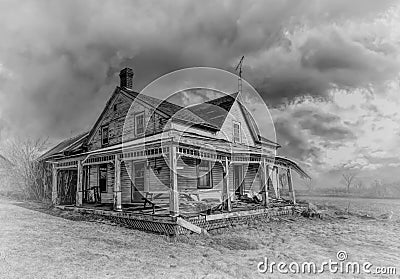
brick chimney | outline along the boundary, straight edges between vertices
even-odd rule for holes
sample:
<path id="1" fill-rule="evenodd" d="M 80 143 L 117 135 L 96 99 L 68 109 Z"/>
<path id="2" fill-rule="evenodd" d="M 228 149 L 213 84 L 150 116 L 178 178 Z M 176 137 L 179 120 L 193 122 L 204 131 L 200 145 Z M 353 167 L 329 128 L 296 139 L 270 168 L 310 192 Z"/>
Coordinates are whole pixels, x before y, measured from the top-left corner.
<path id="1" fill-rule="evenodd" d="M 132 69 L 127 67 L 121 70 L 119 75 L 120 77 L 120 86 L 121 88 L 125 88 L 132 89 L 133 85 L 133 79 L 134 73 Z"/>

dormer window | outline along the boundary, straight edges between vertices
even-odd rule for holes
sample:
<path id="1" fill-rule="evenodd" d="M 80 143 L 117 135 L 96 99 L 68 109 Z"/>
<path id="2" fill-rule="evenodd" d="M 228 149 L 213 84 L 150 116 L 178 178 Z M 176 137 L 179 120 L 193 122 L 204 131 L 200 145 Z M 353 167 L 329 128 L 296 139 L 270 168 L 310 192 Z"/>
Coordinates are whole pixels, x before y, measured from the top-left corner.
<path id="1" fill-rule="evenodd" d="M 108 145 L 109 141 L 109 131 L 108 124 L 107 126 L 103 126 L 101 129 L 101 138 L 102 146 L 104 146 Z"/>
<path id="2" fill-rule="evenodd" d="M 241 142 L 240 127 L 240 122 L 238 122 L 234 121 L 233 124 L 233 142 L 241 143 L 239 142 Z"/>
<path id="3" fill-rule="evenodd" d="M 135 115 L 135 134 L 136 136 L 140 136 L 144 134 L 144 112 L 142 112 Z"/>

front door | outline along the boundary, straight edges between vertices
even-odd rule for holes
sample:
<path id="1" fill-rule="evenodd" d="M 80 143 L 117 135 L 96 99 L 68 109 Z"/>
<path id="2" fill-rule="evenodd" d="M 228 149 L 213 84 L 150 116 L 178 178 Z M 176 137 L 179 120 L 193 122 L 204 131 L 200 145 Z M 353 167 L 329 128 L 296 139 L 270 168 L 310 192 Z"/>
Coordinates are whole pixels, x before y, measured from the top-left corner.
<path id="1" fill-rule="evenodd" d="M 242 166 L 240 165 L 234 165 L 234 167 L 233 171 L 234 171 L 233 175 L 234 179 L 234 183 L 235 195 L 239 197 L 241 194 L 242 196 L 244 192 L 243 185 L 243 175 Z"/>
<path id="2" fill-rule="evenodd" d="M 137 163 L 133 163 L 133 171 L 134 177 L 131 190 L 131 198 L 132 202 L 141 202 L 142 200 L 144 188 L 144 182 L 145 166 L 145 162 L 141 162 Z"/>

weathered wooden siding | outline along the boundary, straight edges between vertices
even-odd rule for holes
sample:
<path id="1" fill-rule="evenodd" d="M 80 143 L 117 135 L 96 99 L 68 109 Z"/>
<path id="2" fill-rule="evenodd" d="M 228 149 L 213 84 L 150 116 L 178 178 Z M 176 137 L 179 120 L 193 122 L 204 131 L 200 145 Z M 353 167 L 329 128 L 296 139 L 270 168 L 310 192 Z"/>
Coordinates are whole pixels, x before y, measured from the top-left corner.
<path id="1" fill-rule="evenodd" d="M 186 191 L 197 190 L 197 177 L 196 166 L 189 164 L 187 164 L 181 160 L 178 160 L 178 187 L 179 191 Z M 222 185 L 223 169 L 220 163 L 211 162 L 212 189 L 222 189 Z M 199 189 L 201 193 L 203 189 Z M 204 189 L 206 192 L 208 189 Z"/>
<path id="2" fill-rule="evenodd" d="M 212 172 L 213 184 L 213 188 L 216 189 L 222 190 L 223 180 L 223 168 L 221 164 L 222 163 L 217 162 L 213 164 Z"/>
<path id="3" fill-rule="evenodd" d="M 111 102 L 110 104 L 96 128 L 95 132 L 92 137 L 89 143 L 89 149 L 94 150 L 98 149 L 102 147 L 101 138 L 101 128 L 105 125 L 109 126 L 109 145 L 117 144 L 122 142 L 122 138 L 121 138 L 125 117 L 129 109 L 131 102 L 129 98 L 119 93 L 115 98 L 114 102 Z M 114 111 L 114 104 L 116 109 Z"/>
<path id="4" fill-rule="evenodd" d="M 259 165 L 257 164 L 249 164 L 246 172 L 244 181 L 245 185 L 245 192 L 248 193 L 255 192 L 259 192 L 261 189 L 261 181 L 259 173 Z"/>
<path id="5" fill-rule="evenodd" d="M 139 101 L 132 102 L 132 100 L 120 92 L 115 98 L 113 102 L 110 103 L 95 129 L 96 129 L 92 137 L 89 142 L 89 150 L 94 150 L 102 148 L 101 135 L 101 127 L 108 125 L 109 133 L 109 146 L 121 143 L 123 138 L 126 141 L 131 140 L 136 138 L 135 131 L 135 121 L 134 117 L 137 113 L 144 112 L 145 118 L 145 125 L 146 135 L 149 135 L 161 132 L 167 121 L 167 120 L 148 106 Z"/>
<path id="6" fill-rule="evenodd" d="M 89 186 L 90 188 L 97 187 L 99 186 L 98 175 L 98 166 L 96 165 L 92 166 L 89 166 Z"/>
<path id="7" fill-rule="evenodd" d="M 160 157 L 156 158 L 156 164 L 152 158 L 150 164 L 151 168 L 148 175 L 149 181 L 149 191 L 152 192 L 158 192 L 169 191 L 170 179 L 170 169 L 163 157 Z M 158 170 L 159 168 L 159 173 L 154 168 L 155 164 Z"/>
<path id="8" fill-rule="evenodd" d="M 122 204 L 131 203 L 131 189 L 132 185 L 130 176 L 132 168 L 132 163 L 131 161 L 121 162 L 121 196 L 122 196 L 121 200 Z"/>
<path id="9" fill-rule="evenodd" d="M 197 190 L 197 178 L 196 176 L 197 172 L 197 168 L 194 164 L 195 159 L 190 159 L 188 158 L 184 161 L 180 158 L 177 163 L 178 183 L 178 190 L 181 191 L 186 191 Z"/>
<path id="10" fill-rule="evenodd" d="M 254 146 L 255 144 L 253 137 L 252 138 L 251 132 L 248 126 L 244 116 L 236 100 L 235 101 L 222 126 L 220 130 L 217 134 L 217 138 L 224 139 L 231 141 L 233 141 L 233 122 L 235 121 L 240 122 L 241 130 L 241 143 L 250 146 Z"/>
<path id="11" fill-rule="evenodd" d="M 107 164 L 107 192 L 102 192 L 101 195 L 101 202 L 104 203 L 113 203 L 113 198 L 114 180 L 115 174 L 114 165 L 112 164 Z"/>

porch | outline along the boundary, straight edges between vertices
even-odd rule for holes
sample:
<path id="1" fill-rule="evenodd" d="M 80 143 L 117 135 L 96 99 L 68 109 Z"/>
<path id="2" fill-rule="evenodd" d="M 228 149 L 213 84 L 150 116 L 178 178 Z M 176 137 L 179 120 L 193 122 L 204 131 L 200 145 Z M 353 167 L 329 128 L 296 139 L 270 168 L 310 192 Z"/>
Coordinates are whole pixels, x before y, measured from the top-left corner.
<path id="1" fill-rule="evenodd" d="M 60 205 L 58 177 L 65 170 L 76 169 L 76 195 L 75 204 L 64 204 L 62 208 L 95 213 L 135 224 L 137 229 L 148 227 L 152 224 L 156 227 L 163 226 L 183 227 L 190 231 L 196 231 L 224 226 L 234 220 L 245 220 L 249 218 L 264 218 L 276 214 L 291 214 L 296 201 L 292 177 L 292 169 L 304 175 L 294 162 L 280 157 L 275 157 L 261 149 L 230 146 L 225 142 L 215 141 L 210 144 L 210 140 L 180 138 L 178 142 L 168 138 L 144 144 L 133 145 L 123 150 L 119 147 L 99 151 L 53 164 L 53 203 Z"/>
<path id="2" fill-rule="evenodd" d="M 63 210 L 68 210 L 86 214 L 92 214 L 104 217 L 116 223 L 124 225 L 131 228 L 150 232 L 168 235 L 175 235 L 195 233 L 199 234 L 206 233 L 210 230 L 228 227 L 243 224 L 251 220 L 269 220 L 274 217 L 295 215 L 297 212 L 302 209 L 302 205 L 295 205 L 286 200 L 273 201 L 268 208 L 254 204 L 243 202 L 233 202 L 231 211 L 227 211 L 222 209 L 218 209 L 203 213 L 177 216 L 170 216 L 168 207 L 158 211 L 153 214 L 151 210 L 138 206 L 124 206 L 121 211 L 117 211 L 113 210 L 113 205 L 109 204 L 85 204 L 81 207 L 77 207 L 73 205 L 60 205 L 56 207 Z"/>

